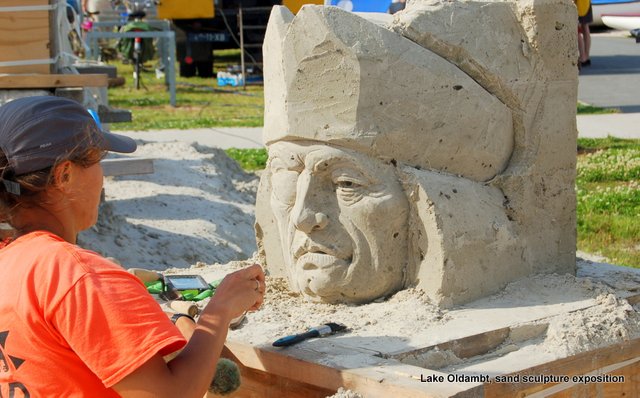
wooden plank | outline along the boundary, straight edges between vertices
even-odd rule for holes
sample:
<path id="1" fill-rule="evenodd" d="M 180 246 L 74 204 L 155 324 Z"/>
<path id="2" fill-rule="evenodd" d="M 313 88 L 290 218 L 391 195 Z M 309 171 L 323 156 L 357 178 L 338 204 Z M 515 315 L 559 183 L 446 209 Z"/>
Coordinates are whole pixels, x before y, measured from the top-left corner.
<path id="1" fill-rule="evenodd" d="M 235 392 L 227 396 L 233 398 L 282 398 L 285 391 L 287 398 L 323 398 L 333 395 L 336 391 L 331 390 L 319 387 L 278 376 L 246 367 L 240 364 L 241 378 L 241 387 Z"/>
<path id="2" fill-rule="evenodd" d="M 153 159 L 147 158 L 122 158 L 120 159 L 105 159 L 100 162 L 102 167 L 104 176 L 115 176 L 141 174 L 149 174 L 154 172 Z"/>
<path id="3" fill-rule="evenodd" d="M 602 369 L 610 365 L 626 361 L 640 356 L 640 338 L 583 353 L 567 358 L 558 360 L 509 374 L 508 376 L 525 375 L 537 376 L 538 375 L 565 375 L 569 376 L 580 375 L 585 375 L 595 370 Z M 491 397 L 523 397 L 530 394 L 541 391 L 556 383 L 543 384 L 541 383 L 485 383 L 486 396 Z"/>
<path id="4" fill-rule="evenodd" d="M 272 375 L 277 378 L 283 378 L 304 384 L 327 390 L 336 391 L 341 387 L 359 392 L 368 398 L 383 397 L 422 398 L 449 397 L 461 397 L 481 396 L 483 387 L 480 383 L 461 385 L 453 383 L 423 383 L 420 379 L 422 373 L 438 373 L 423 368 L 402 364 L 394 360 L 388 360 L 371 355 L 371 364 L 361 366 L 355 369 L 344 369 L 318 363 L 322 359 L 322 355 L 317 355 L 316 361 L 309 359 L 304 360 L 265 348 L 259 347 L 254 347 L 244 343 L 227 340 L 226 346 L 236 359 L 240 363 L 245 367 Z M 288 390 L 281 390 L 277 396 L 288 396 Z M 271 387 L 263 385 L 263 390 Z M 356 356 L 362 352 L 354 352 Z M 310 357 L 314 354 L 309 352 Z"/>
<path id="5" fill-rule="evenodd" d="M 511 328 L 506 327 L 478 334 L 427 347 L 392 355 L 384 355 L 385 358 L 392 358 L 408 364 L 420 364 L 421 359 L 429 353 L 435 350 L 442 351 L 451 351 L 458 358 L 464 359 L 479 355 L 483 355 L 501 345 L 510 336 Z"/>
<path id="6" fill-rule="evenodd" d="M 556 393 L 552 393 L 546 396 L 553 398 L 574 398 L 579 397 L 602 398 L 636 397 L 640 397 L 640 360 L 639 360 L 628 365 L 611 372 L 605 373 L 613 375 L 623 376 L 625 381 L 622 383 L 601 383 L 577 384 Z"/>
<path id="7" fill-rule="evenodd" d="M 552 393 L 555 398 L 588 397 L 640 396 L 640 338 L 548 363 L 510 374 L 510 376 L 521 375 L 560 375 L 575 376 L 594 374 L 608 374 L 625 377 L 625 383 L 574 384 L 558 389 L 558 383 L 527 383 L 523 382 L 505 383 L 421 383 L 421 374 L 442 374 L 430 370 L 382 359 L 373 366 L 362 366 L 352 369 L 334 368 L 328 365 L 321 365 L 323 357 L 318 353 L 318 358 L 304 360 L 262 347 L 255 347 L 239 342 L 227 341 L 227 345 L 238 363 L 245 367 L 250 382 L 238 397 L 260 397 L 260 391 L 268 391 L 269 397 L 288 396 L 289 388 L 295 389 L 298 382 L 311 398 L 317 393 L 322 394 L 327 390 L 335 391 L 340 387 L 356 391 L 369 398 L 377 397 L 401 396 L 406 398 L 417 397 L 522 397 L 537 393 L 536 396 L 547 396 Z M 280 379 L 287 379 L 279 384 Z"/>
<path id="8" fill-rule="evenodd" d="M 43 10 L 41 11 L 8 11 L 0 12 L 0 62 L 24 61 L 38 59 L 52 59 L 50 40 L 50 11 Z M 51 73 L 52 64 L 32 64 L 19 66 L 0 66 L 0 73 L 37 73 L 46 74 Z M 0 3 L 0 7 L 31 6 L 45 6 L 49 4 L 49 0 L 4 0 Z"/>
<path id="9" fill-rule="evenodd" d="M 25 89 L 46 88 L 69 87 L 106 87 L 108 84 L 108 78 L 106 74 L 54 74 L 50 75 L 26 74 L 13 74 L 9 75 L 0 75 L 0 89 Z"/>
<path id="10" fill-rule="evenodd" d="M 111 123 L 132 122 L 132 117 L 131 112 L 128 110 L 117 109 L 106 106 L 102 104 L 98 106 L 98 112 L 101 123 Z"/>

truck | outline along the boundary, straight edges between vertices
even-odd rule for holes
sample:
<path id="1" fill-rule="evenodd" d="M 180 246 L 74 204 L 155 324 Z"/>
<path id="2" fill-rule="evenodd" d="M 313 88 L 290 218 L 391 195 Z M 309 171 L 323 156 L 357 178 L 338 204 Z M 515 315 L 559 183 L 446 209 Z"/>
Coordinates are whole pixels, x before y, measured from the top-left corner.
<path id="1" fill-rule="evenodd" d="M 176 49 L 180 76 L 187 77 L 199 76 L 205 78 L 213 77 L 214 50 L 241 48 L 241 34 L 242 34 L 244 54 L 250 67 L 259 70 L 262 62 L 262 45 L 268 20 L 272 7 L 276 5 L 285 5 L 295 14 L 304 4 L 325 4 L 324 0 L 309 1 L 287 0 L 190 0 L 187 8 L 183 0 L 162 0 L 157 8 L 158 18 L 171 20 L 176 32 Z"/>

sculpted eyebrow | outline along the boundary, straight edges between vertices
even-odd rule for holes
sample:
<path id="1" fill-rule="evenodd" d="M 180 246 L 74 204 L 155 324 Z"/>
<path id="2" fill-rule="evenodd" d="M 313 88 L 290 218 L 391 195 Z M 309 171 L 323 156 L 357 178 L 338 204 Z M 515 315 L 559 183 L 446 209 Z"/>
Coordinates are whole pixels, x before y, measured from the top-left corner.
<path id="1" fill-rule="evenodd" d="M 306 163 L 307 168 L 309 168 L 314 172 L 322 171 L 326 170 L 330 168 L 335 168 L 341 166 L 345 166 L 360 170 L 360 168 L 355 161 L 349 158 L 342 155 L 333 155 L 328 157 L 317 160 L 316 161 L 317 157 L 313 156 L 307 156 Z"/>
<path id="2" fill-rule="evenodd" d="M 284 168 L 290 170 L 298 170 L 302 168 L 303 164 L 297 155 L 289 153 L 284 155 L 278 154 L 275 155 L 271 158 L 270 163 L 271 168 L 278 167 Z"/>

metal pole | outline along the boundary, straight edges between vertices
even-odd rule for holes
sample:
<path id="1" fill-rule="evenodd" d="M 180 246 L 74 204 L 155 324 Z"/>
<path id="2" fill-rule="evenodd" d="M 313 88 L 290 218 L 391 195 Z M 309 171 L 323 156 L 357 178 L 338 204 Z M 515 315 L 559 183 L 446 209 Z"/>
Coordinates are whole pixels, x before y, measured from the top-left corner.
<path id="1" fill-rule="evenodd" d="M 170 103 L 172 107 L 176 107 L 177 100 L 176 99 L 176 73 L 175 68 L 176 56 L 175 31 L 164 31 L 167 35 L 168 52 L 167 57 L 168 70 L 164 71 L 166 72 L 165 79 L 168 75 L 169 83 L 170 99 Z"/>
<path id="2" fill-rule="evenodd" d="M 245 64 L 244 43 L 244 37 L 243 30 L 244 32 L 243 21 L 243 10 L 240 5 L 238 16 L 238 22 L 240 38 L 241 60 L 241 67 L 242 87 L 246 90 Z"/>

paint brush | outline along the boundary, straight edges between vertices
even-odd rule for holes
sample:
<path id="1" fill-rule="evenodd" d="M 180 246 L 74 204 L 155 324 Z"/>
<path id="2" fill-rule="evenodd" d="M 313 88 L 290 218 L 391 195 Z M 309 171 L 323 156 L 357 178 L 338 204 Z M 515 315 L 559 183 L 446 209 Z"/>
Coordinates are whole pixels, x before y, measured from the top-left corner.
<path id="1" fill-rule="evenodd" d="M 273 346 L 277 347 L 281 347 L 290 346 L 294 344 L 298 343 L 310 338 L 321 337 L 328 336 L 347 329 L 345 325 L 337 323 L 326 323 L 326 324 L 316 327 L 311 328 L 307 331 L 303 333 L 292 335 L 287 336 L 279 339 L 274 342 Z"/>

